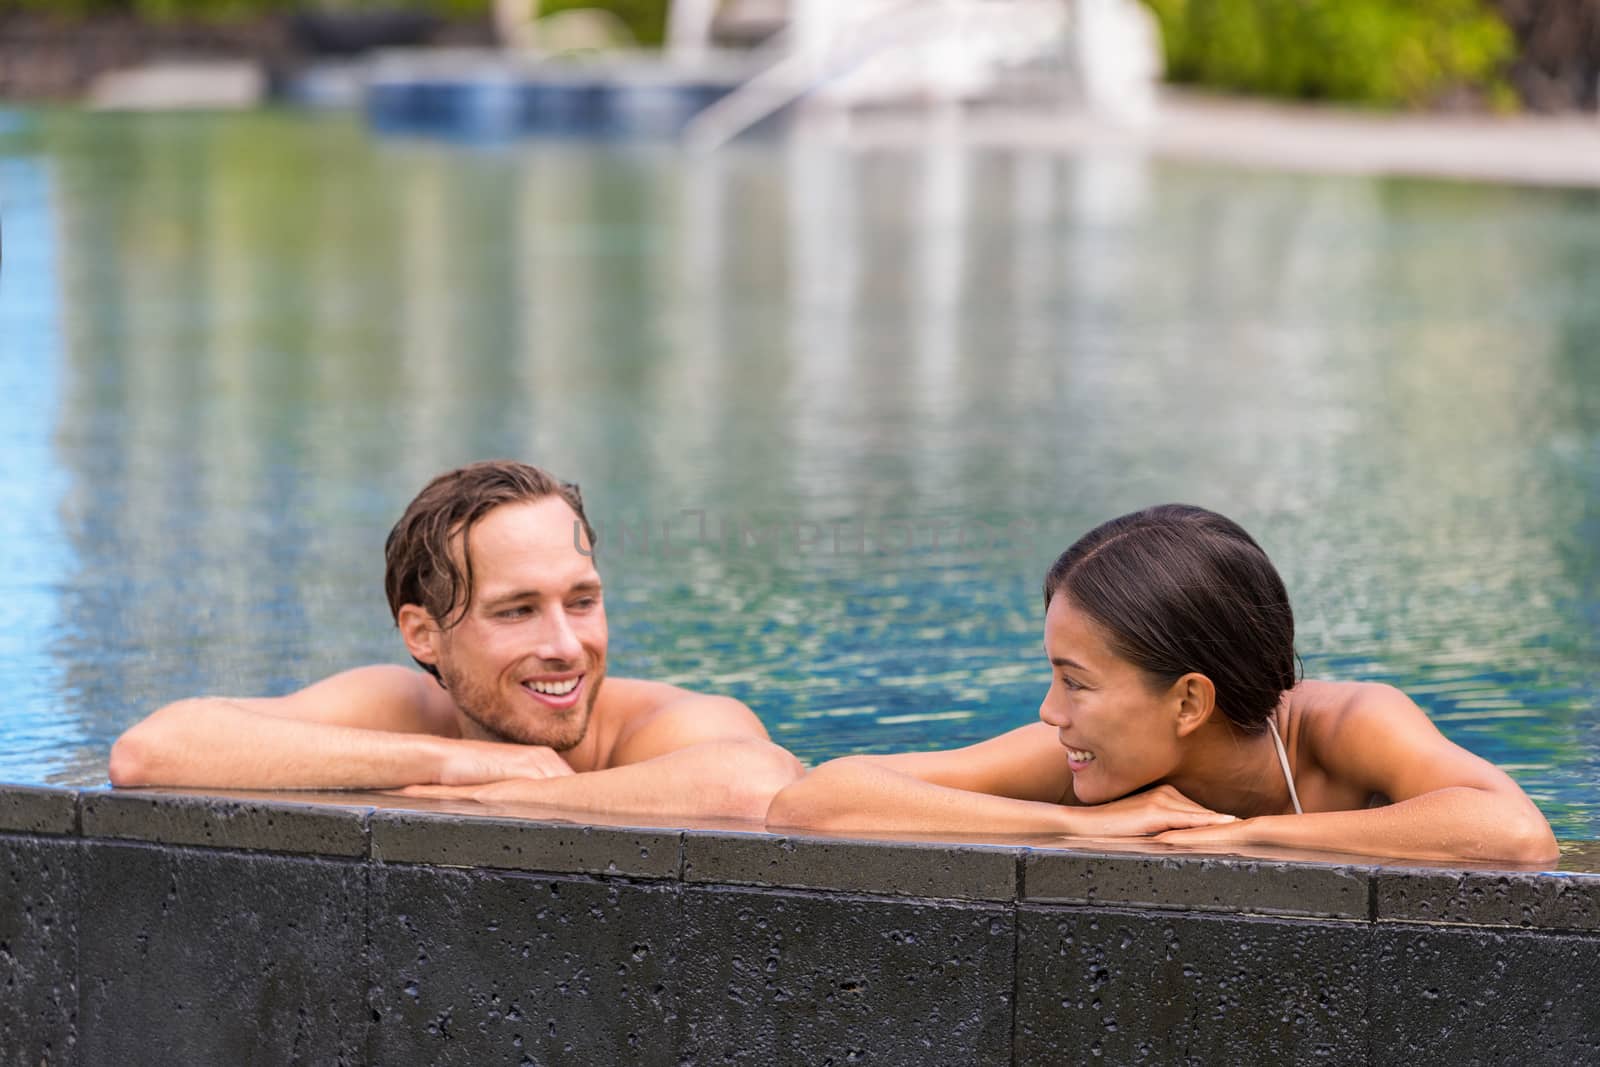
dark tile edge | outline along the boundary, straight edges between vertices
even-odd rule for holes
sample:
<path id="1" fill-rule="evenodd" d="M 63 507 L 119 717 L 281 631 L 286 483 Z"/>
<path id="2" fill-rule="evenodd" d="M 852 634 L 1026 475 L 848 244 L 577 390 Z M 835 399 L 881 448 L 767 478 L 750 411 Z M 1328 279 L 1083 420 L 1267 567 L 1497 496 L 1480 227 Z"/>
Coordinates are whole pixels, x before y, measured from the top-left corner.
<path id="1" fill-rule="evenodd" d="M 1600 932 L 1600 873 L 1418 869 L 1377 870 L 1374 880 L 1374 917 L 1376 921 L 1561 931 Z"/>
<path id="2" fill-rule="evenodd" d="M 572 822 L 537 821 L 500 816 L 480 816 L 385 809 L 373 812 L 369 821 L 372 861 L 386 863 L 406 863 L 553 873 L 678 880 L 681 875 L 683 830 L 604 826 Z"/>
<path id="3" fill-rule="evenodd" d="M 735 830 L 636 828 L 473 815 L 271 798 L 0 783 L 0 833 L 114 840 L 419 864 L 852 893 L 888 897 L 1160 910 L 1564 932 L 1600 932 L 1600 872 L 1517 870 L 1249 859 L 1219 856 L 1086 852 L 1021 845 L 868 840 Z"/>
<path id="4" fill-rule="evenodd" d="M 718 884 L 814 890 L 965 901 L 1014 902 L 1018 899 L 1020 861 L 1025 849 L 1020 846 L 858 840 L 763 833 L 736 833 L 691 830 L 684 833 L 683 882 L 690 884 Z"/>
<path id="5" fill-rule="evenodd" d="M 1032 849 L 1024 859 L 1020 901 L 1028 903 L 1267 915 L 1296 918 L 1371 920 L 1373 867 L 1344 864 L 1319 864 L 1213 856 L 1140 855 Z"/>
<path id="6" fill-rule="evenodd" d="M 64 836 L 73 836 L 79 833 L 79 792 L 74 789 L 44 786 L 29 786 L 0 783 L 0 832 Z"/>
<path id="7" fill-rule="evenodd" d="M 201 795 L 119 790 L 115 791 L 86 791 L 80 795 L 80 833 L 84 837 L 237 850 L 291 853 L 365 859 L 369 854 L 368 825 L 371 807 L 333 805 Z"/>

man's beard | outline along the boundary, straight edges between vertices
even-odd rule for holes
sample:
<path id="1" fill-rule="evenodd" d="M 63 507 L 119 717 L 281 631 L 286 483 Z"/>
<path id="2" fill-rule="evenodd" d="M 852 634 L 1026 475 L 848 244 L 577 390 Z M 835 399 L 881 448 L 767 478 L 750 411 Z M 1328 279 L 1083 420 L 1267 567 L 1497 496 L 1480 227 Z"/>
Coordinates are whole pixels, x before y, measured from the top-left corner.
<path id="1" fill-rule="evenodd" d="M 462 713 L 493 737 L 504 741 L 548 747 L 558 752 L 566 752 L 576 747 L 586 734 L 603 671 L 589 671 L 584 677 L 585 693 L 580 703 L 564 711 L 548 708 L 547 717 L 519 714 L 508 707 L 501 693 L 493 686 L 481 686 L 442 663 L 437 664 L 445 687 Z"/>

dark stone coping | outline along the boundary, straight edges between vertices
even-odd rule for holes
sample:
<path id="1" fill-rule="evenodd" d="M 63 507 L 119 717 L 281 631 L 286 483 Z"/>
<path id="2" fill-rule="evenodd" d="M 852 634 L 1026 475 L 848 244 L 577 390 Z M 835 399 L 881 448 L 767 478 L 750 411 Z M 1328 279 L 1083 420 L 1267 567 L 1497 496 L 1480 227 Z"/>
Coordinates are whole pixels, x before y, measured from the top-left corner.
<path id="1" fill-rule="evenodd" d="M 1373 872 L 1374 912 L 1377 920 L 1593 932 L 1600 931 L 1600 874 L 1564 872 L 1473 872 L 1430 869 L 1384 869 Z"/>
<path id="2" fill-rule="evenodd" d="M 1204 855 L 1137 843 L 1094 842 L 1071 848 L 1059 838 L 1025 835 L 950 840 L 928 835 L 885 834 L 871 839 L 768 832 L 755 824 L 701 820 L 688 827 L 635 825 L 620 819 L 590 820 L 544 809 L 525 812 L 372 793 L 74 789 L 0 784 L 0 833 L 73 836 L 230 850 L 362 859 L 378 863 L 478 868 L 701 884 L 735 885 L 922 899 L 1245 914 L 1287 918 L 1600 932 L 1600 852 L 1583 843 L 1565 845 L 1564 870 L 1510 869 L 1503 865 L 1442 865 L 1316 854 Z"/>
<path id="3" fill-rule="evenodd" d="M 1010 901 L 1018 897 L 1018 865 L 1023 849 L 989 845 L 960 844 L 954 846 L 921 841 L 876 842 L 758 833 L 731 834 L 685 830 L 682 878 L 685 882 L 731 884 L 969 900 Z"/>
<path id="4" fill-rule="evenodd" d="M 118 790 L 81 792 L 79 806 L 82 836 L 166 844 L 346 857 L 368 856 L 367 823 L 370 808 L 232 798 L 228 797 Z"/>
<path id="5" fill-rule="evenodd" d="M 1097 855 L 1058 851 L 1036 851 L 1025 857 L 1022 900 L 1043 903 L 1100 904 L 1136 907 L 1333 918 L 1364 919 L 1371 917 L 1372 867 L 1204 857 Z"/>
<path id="6" fill-rule="evenodd" d="M 681 833 L 667 830 L 537 822 L 505 817 L 478 817 L 436 812 L 378 811 L 370 817 L 371 859 L 386 863 L 402 863 L 667 879 L 677 879 L 681 864 Z"/>
<path id="7" fill-rule="evenodd" d="M 74 790 L 58 788 L 0 785 L 0 831 L 45 834 L 71 835 L 77 833 L 78 803 L 79 794 Z"/>

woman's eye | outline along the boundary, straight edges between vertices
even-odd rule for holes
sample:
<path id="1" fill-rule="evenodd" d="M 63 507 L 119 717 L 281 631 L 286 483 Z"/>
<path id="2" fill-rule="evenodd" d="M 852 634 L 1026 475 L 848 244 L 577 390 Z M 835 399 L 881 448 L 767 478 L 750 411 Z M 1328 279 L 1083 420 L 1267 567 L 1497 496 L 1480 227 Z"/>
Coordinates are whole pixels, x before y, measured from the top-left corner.
<path id="1" fill-rule="evenodd" d="M 508 619 L 513 619 L 525 617 L 529 613 L 529 609 L 525 607 L 514 607 L 502 611 L 498 613 L 498 617 Z"/>
<path id="2" fill-rule="evenodd" d="M 1078 691 L 1084 689 L 1085 687 L 1071 678 L 1066 676 L 1061 676 L 1061 681 L 1066 688 L 1072 691 Z"/>

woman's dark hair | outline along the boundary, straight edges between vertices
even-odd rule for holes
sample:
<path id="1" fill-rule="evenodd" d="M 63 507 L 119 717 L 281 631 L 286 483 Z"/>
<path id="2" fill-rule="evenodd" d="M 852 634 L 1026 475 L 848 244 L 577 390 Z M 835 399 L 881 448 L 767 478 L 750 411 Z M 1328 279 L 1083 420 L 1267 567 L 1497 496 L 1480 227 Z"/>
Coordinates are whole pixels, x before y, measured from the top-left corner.
<path id="1" fill-rule="evenodd" d="M 1259 545 L 1238 524 L 1216 513 L 1190 505 L 1166 504 L 1125 515 L 1096 527 L 1067 549 L 1050 568 L 1044 583 L 1045 606 L 1059 592 L 1100 626 L 1114 652 L 1142 669 L 1155 683 L 1170 685 L 1186 673 L 1200 673 L 1213 681 L 1218 708 L 1236 725 L 1247 732 L 1263 731 L 1283 692 L 1298 681 L 1293 616 L 1283 581 Z"/>

